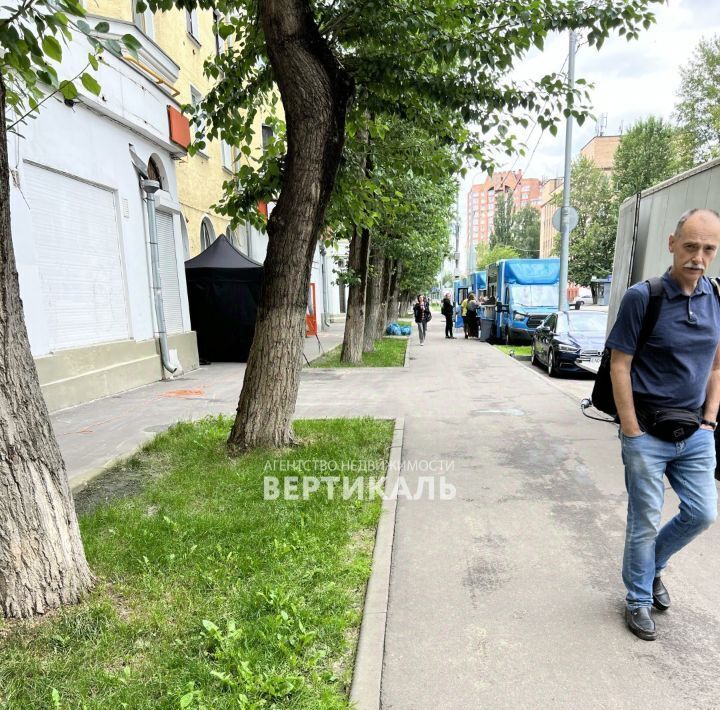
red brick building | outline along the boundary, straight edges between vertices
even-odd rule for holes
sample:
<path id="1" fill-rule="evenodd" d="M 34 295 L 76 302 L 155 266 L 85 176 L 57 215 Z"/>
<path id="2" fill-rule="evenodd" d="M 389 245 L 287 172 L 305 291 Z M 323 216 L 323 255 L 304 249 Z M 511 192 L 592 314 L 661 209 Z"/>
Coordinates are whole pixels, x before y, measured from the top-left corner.
<path id="1" fill-rule="evenodd" d="M 540 209 L 541 183 L 539 179 L 523 177 L 522 171 L 496 173 L 491 177 L 487 177 L 484 183 L 472 185 L 467 197 L 466 232 L 466 248 L 470 248 L 472 242 L 476 245 L 483 242 L 488 242 L 493 231 L 494 226 L 495 202 L 498 195 L 503 194 L 512 196 L 516 210 L 530 205 Z"/>

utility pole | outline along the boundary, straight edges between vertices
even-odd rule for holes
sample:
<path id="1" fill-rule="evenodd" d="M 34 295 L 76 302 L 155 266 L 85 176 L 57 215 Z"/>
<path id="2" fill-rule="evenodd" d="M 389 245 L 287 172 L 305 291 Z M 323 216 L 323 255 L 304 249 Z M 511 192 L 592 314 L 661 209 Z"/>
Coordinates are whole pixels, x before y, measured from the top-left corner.
<path id="1" fill-rule="evenodd" d="M 571 229 L 569 221 L 570 207 L 570 186 L 572 139 L 572 129 L 573 119 L 571 113 L 567 118 L 565 146 L 565 156 L 563 194 L 563 200 L 561 212 L 561 233 L 562 239 L 561 244 L 560 267 L 559 300 L 558 307 L 560 311 L 568 312 L 567 293 L 568 273 L 569 236 Z M 574 91 L 575 65 L 575 48 L 576 40 L 575 33 L 570 29 L 569 36 L 568 81 L 570 92 Z M 569 108 L 572 108 L 573 100 L 572 94 L 570 94 Z"/>

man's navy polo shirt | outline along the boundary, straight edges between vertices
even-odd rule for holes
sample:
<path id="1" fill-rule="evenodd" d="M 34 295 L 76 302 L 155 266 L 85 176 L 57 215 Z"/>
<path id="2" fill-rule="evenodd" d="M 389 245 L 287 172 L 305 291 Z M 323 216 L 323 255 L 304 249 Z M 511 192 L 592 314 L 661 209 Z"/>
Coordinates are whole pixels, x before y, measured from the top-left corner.
<path id="1" fill-rule="evenodd" d="M 660 407 L 697 409 L 705 402 L 707 382 L 720 336 L 720 305 L 712 285 L 707 278 L 702 277 L 691 296 L 685 295 L 678 284 L 670 277 L 668 271 L 662 277 L 664 292 L 657 323 L 644 348 L 632 361 L 632 391 Z M 606 346 L 634 356 L 643 320 L 650 299 L 648 283 L 642 282 L 631 287 L 623 297 L 617 319 L 607 339 Z M 695 316 L 689 319 L 688 311 Z"/>

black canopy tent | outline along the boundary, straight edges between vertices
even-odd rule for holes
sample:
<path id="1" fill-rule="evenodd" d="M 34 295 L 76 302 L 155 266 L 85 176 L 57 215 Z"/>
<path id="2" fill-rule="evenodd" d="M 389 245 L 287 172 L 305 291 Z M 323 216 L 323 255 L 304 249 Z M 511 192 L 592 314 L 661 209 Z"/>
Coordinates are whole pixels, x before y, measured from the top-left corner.
<path id="1" fill-rule="evenodd" d="M 262 265 L 244 256 L 222 235 L 198 256 L 185 262 L 185 269 L 192 329 L 196 331 L 200 358 L 207 361 L 224 361 L 243 362 L 247 361 L 254 333 L 257 308 L 263 275 Z"/>

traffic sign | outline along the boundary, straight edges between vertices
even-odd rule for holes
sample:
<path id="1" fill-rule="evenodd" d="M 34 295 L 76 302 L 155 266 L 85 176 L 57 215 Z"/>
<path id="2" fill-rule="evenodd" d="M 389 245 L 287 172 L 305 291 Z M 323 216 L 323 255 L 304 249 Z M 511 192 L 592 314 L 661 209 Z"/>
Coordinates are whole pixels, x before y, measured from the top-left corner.
<path id="1" fill-rule="evenodd" d="M 568 209 L 568 213 L 569 231 L 572 231 L 578 225 L 579 217 L 577 210 L 571 206 Z M 552 218 L 552 225 L 559 233 L 561 230 L 561 222 L 562 208 L 558 208 Z"/>

